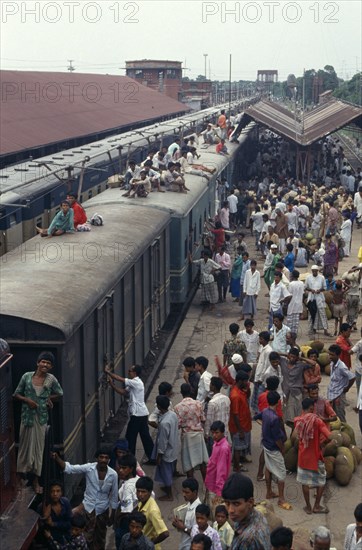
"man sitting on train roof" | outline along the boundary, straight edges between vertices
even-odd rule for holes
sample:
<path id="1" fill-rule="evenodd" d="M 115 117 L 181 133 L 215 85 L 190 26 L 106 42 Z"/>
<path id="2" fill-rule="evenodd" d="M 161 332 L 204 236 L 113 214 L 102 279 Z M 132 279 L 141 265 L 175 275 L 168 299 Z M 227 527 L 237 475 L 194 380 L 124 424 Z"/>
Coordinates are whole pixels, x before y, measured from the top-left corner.
<path id="1" fill-rule="evenodd" d="M 208 123 L 207 126 L 206 130 L 200 133 L 203 135 L 204 139 L 204 143 L 207 144 L 211 145 L 217 143 L 219 143 L 220 139 L 218 135 L 215 127 L 210 123 Z"/>
<path id="2" fill-rule="evenodd" d="M 124 179 L 124 184 L 122 188 L 125 189 L 129 190 L 130 188 L 130 183 L 133 178 L 138 178 L 140 173 L 141 168 L 138 166 L 134 160 L 129 160 L 128 164 L 128 168 L 125 174 Z"/>
<path id="3" fill-rule="evenodd" d="M 74 214 L 69 202 L 67 200 L 63 200 L 60 205 L 60 210 L 61 211 L 57 212 L 50 225 L 49 228 L 41 228 L 37 226 L 36 227 L 37 232 L 43 237 L 59 236 L 65 233 L 74 232 L 74 225 L 73 221 L 74 217 Z"/>
<path id="4" fill-rule="evenodd" d="M 78 226 L 81 225 L 85 224 L 87 221 L 87 217 L 86 213 L 84 209 L 77 200 L 78 196 L 74 193 L 68 193 L 66 198 L 69 203 L 70 203 L 70 207 L 73 209 L 74 219 L 74 227 L 76 230 Z"/>
<path id="5" fill-rule="evenodd" d="M 179 137 L 176 137 L 173 143 L 169 146 L 168 151 L 174 161 L 178 159 L 180 156 L 180 145 L 181 141 Z"/>
<path id="6" fill-rule="evenodd" d="M 122 196 L 127 196 L 128 198 L 132 198 L 136 196 L 143 198 L 147 197 L 150 192 L 152 191 L 152 187 L 150 179 L 147 174 L 147 172 L 144 168 L 140 173 L 140 174 L 137 178 L 133 178 L 130 183 L 131 189 L 126 193 Z"/>
<path id="7" fill-rule="evenodd" d="M 210 175 L 207 172 L 210 172 L 208 168 L 206 172 L 205 170 L 201 169 L 194 168 L 192 165 L 192 154 L 185 148 L 181 150 L 181 156 L 179 160 L 182 175 L 186 174 L 190 174 L 199 176 L 207 178 L 209 180 L 211 179 Z M 191 155 L 191 162 L 190 164 L 188 155 Z"/>
<path id="8" fill-rule="evenodd" d="M 159 172 L 153 169 L 153 164 L 151 160 L 147 160 L 144 164 L 143 169 L 146 173 L 147 177 L 148 177 L 151 184 L 151 190 L 152 192 L 152 188 L 156 188 L 160 192 L 164 192 L 164 191 L 161 187 L 161 183 L 160 176 Z"/>
<path id="9" fill-rule="evenodd" d="M 163 177 L 167 190 L 186 193 L 189 189 L 186 187 L 184 178 L 181 175 L 179 171 L 177 171 L 177 164 L 173 162 L 169 162 L 168 168 Z"/>

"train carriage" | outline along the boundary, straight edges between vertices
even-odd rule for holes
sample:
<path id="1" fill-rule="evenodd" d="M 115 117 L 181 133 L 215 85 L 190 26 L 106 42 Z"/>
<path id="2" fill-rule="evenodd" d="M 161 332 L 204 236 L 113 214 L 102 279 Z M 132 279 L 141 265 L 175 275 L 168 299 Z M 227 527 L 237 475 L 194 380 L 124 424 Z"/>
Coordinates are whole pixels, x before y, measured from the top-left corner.
<path id="1" fill-rule="evenodd" d="M 15 387 L 23 373 L 33 368 L 38 353 L 45 348 L 52 351 L 57 359 L 54 373 L 64 389 L 64 399 L 55 407 L 53 421 L 55 442 L 72 462 L 84 462 L 92 456 L 110 417 L 119 407 L 121 398 L 107 387 L 103 371 L 104 365 L 111 364 L 120 375 L 125 373 L 125 365 L 143 361 L 150 347 L 151 340 L 167 318 L 170 306 L 169 280 L 170 274 L 169 258 L 170 218 L 168 212 L 160 212 L 154 217 L 154 212 L 139 205 L 136 218 L 134 210 L 118 204 L 110 204 L 103 208 L 104 226 L 92 228 L 92 232 L 69 234 L 51 239 L 34 238 L 12 252 L 2 257 L 1 312 L 1 335 L 8 339 L 13 355 L 13 386 Z M 89 206 L 88 215 L 95 213 L 95 209 Z"/>

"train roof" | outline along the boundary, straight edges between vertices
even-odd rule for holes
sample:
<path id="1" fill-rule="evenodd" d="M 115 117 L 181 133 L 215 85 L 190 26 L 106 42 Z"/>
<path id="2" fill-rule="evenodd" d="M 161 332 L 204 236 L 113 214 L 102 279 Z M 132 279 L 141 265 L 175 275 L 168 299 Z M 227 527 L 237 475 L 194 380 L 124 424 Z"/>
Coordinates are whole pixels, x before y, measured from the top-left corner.
<path id="1" fill-rule="evenodd" d="M 103 207 L 104 226 L 92 228 L 91 232 L 78 232 L 50 239 L 46 238 L 36 237 L 0 258 L 1 268 L 0 302 L 1 310 L 1 334 L 16 341 L 16 336 L 21 329 L 28 340 L 41 340 L 42 332 L 46 326 L 54 341 L 61 341 L 70 336 L 83 320 L 87 318 L 101 299 L 112 289 L 114 284 L 137 260 L 145 250 L 168 224 L 170 220 L 169 213 L 160 211 L 156 217 L 154 211 L 141 205 L 136 209 L 127 209 L 123 204 L 110 204 Z M 98 210 L 90 205 L 87 211 L 88 219 Z"/>
<path id="2" fill-rule="evenodd" d="M 116 202 L 120 204 L 143 206 L 151 209 L 155 209 L 167 211 L 174 217 L 185 217 L 203 194 L 207 192 L 208 184 L 206 178 L 190 174 L 186 174 L 185 178 L 186 186 L 191 190 L 186 193 L 170 192 L 160 193 L 156 191 L 151 193 L 145 198 L 136 197 L 131 199 L 121 196 L 125 193 L 118 188 L 109 189 L 90 199 L 83 205 L 87 208 L 88 204 L 93 207 L 97 207 L 101 213 L 104 206 Z M 200 149 L 198 150 L 201 155 L 197 162 L 211 168 L 216 168 L 218 175 L 224 170 L 233 158 L 239 148 L 242 144 L 251 128 L 253 124 L 243 131 L 239 138 L 239 144 L 233 143 L 228 143 L 227 146 L 230 154 L 227 156 L 220 155 L 215 152 L 215 146 L 210 146 L 206 149 Z"/>
<path id="3" fill-rule="evenodd" d="M 110 152 L 115 160 L 118 157 L 118 147 L 130 157 L 139 147 L 150 146 L 165 134 L 169 135 L 173 133 L 177 135 L 182 131 L 188 133 L 192 132 L 193 126 L 214 116 L 220 111 L 220 106 L 192 113 L 169 120 L 145 126 L 141 128 L 117 134 L 104 139 L 39 158 L 35 160 L 31 159 L 27 161 L 6 167 L 0 171 L 0 194 L 4 203 L 8 200 L 4 195 L 10 191 L 17 191 L 20 197 L 25 197 L 32 194 L 32 187 L 36 180 L 42 181 L 47 180 L 54 181 L 52 174 L 57 173 L 59 177 L 67 179 L 67 168 L 72 167 L 74 177 L 80 173 L 82 163 L 88 158 L 85 164 L 87 170 L 99 162 Z M 239 107 L 239 103 L 232 103 L 232 107 Z"/>

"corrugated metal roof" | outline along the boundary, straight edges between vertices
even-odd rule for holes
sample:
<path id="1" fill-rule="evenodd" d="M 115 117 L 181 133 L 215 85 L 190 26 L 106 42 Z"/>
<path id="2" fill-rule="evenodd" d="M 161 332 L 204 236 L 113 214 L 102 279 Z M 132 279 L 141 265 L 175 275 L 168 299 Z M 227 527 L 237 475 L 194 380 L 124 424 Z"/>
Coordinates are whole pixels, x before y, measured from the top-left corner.
<path id="1" fill-rule="evenodd" d="M 163 116 L 174 115 L 190 110 L 187 106 L 160 93 L 144 86 L 126 76 L 89 74 L 16 71 L 1 71 L 1 107 L 0 111 L 1 135 L 0 133 L 2 155 L 57 142 L 98 133 L 113 129 L 118 130 L 122 127 L 138 122 L 152 120 Z"/>
<path id="2" fill-rule="evenodd" d="M 246 110 L 245 115 L 255 121 L 260 123 L 268 128 L 302 146 L 308 146 L 322 138 L 352 122 L 362 126 L 362 108 L 333 98 L 324 104 L 319 106 L 312 110 L 305 113 L 303 122 L 290 111 L 279 104 L 268 101 L 261 101 L 251 106 Z"/>

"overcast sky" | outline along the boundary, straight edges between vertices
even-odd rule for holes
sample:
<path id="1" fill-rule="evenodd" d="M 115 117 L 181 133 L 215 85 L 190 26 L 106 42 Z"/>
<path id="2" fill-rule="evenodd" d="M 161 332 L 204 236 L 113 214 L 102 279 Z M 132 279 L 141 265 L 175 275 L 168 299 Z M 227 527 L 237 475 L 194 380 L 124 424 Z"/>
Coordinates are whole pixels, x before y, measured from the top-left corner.
<path id="1" fill-rule="evenodd" d="M 327 64 L 333 65 L 341 78 L 351 78 L 361 67 L 361 25 L 362 17 L 360 0 L 340 0 L 335 2 L 300 0 L 296 2 L 285 0 L 227 2 L 183 0 L 156 1 L 152 0 L 132 1 L 53 1 L 43 0 L 39 2 L 3 0 L 1 6 L 2 37 L 1 42 L 1 69 L 67 71 L 68 59 L 73 59 L 77 72 L 124 74 L 125 61 L 139 59 L 166 59 L 182 61 L 185 67 L 184 75 L 192 78 L 205 73 L 205 54 L 207 54 L 207 76 L 212 79 L 227 80 L 229 73 L 229 54 L 232 54 L 232 80 L 246 79 L 255 80 L 257 69 L 278 69 L 280 81 L 292 73 L 300 76 L 304 68 L 322 68 Z"/>

